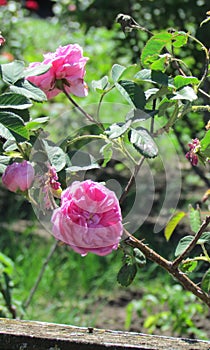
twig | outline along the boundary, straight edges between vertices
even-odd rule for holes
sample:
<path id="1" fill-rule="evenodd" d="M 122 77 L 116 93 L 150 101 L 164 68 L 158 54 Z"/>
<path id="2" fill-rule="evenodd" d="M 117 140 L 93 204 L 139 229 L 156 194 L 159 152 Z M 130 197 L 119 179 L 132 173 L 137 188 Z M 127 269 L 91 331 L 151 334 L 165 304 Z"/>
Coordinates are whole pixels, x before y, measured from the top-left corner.
<path id="1" fill-rule="evenodd" d="M 121 196 L 119 200 L 120 205 L 122 205 L 122 204 L 126 197 L 135 180 L 136 177 L 145 159 L 144 155 L 140 160 L 138 164 L 135 167 L 134 171 L 129 180 L 126 187 Z"/>
<path id="2" fill-rule="evenodd" d="M 195 246 L 202 234 L 208 226 L 210 222 L 210 216 L 208 216 L 204 221 L 201 226 L 199 230 L 196 234 L 193 239 L 182 253 L 182 254 L 177 257 L 172 263 L 172 267 L 175 268 L 179 265 L 182 261 L 192 250 Z"/>
<path id="3" fill-rule="evenodd" d="M 38 276 L 34 285 L 31 290 L 27 299 L 24 303 L 23 305 L 24 309 L 27 309 L 37 289 L 45 271 L 48 264 L 50 260 L 58 245 L 58 241 L 57 241 L 55 242 L 54 242 L 50 249 L 50 250 L 43 264 Z"/>
<path id="4" fill-rule="evenodd" d="M 102 124 L 96 120 L 89 114 L 80 106 L 79 105 L 68 93 L 65 88 L 65 84 L 62 85 L 62 90 L 66 96 L 69 101 L 86 117 L 91 123 L 93 123 L 97 124 L 99 128 L 101 128 L 104 132 L 104 128 Z"/>
<path id="5" fill-rule="evenodd" d="M 189 279 L 187 275 L 186 275 L 177 268 L 179 267 L 174 267 L 171 262 L 167 260 L 161 256 L 142 242 L 133 236 L 125 229 L 124 230 L 124 231 L 128 237 L 129 238 L 125 239 L 125 243 L 132 247 L 137 248 L 139 248 L 145 255 L 148 259 L 156 263 L 164 269 L 170 274 L 176 278 L 185 289 L 190 291 L 201 300 L 209 307 L 210 307 L 210 296 L 205 292 L 202 289 Z"/>

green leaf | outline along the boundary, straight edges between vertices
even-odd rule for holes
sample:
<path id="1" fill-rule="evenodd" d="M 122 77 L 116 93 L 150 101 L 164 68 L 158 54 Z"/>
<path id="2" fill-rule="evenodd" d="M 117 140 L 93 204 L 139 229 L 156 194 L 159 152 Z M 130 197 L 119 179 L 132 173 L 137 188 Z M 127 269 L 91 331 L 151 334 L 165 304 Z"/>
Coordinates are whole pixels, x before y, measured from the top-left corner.
<path id="1" fill-rule="evenodd" d="M 163 54 L 165 55 L 159 55 L 159 58 L 154 61 L 151 65 L 151 69 L 159 71 L 165 71 L 166 68 L 169 62 L 169 55 L 167 54 Z"/>
<path id="2" fill-rule="evenodd" d="M 0 252 L 0 262 L 3 267 L 3 271 L 0 272 L 3 272 L 10 276 L 13 273 L 14 265 L 13 261 L 7 256 Z"/>
<path id="3" fill-rule="evenodd" d="M 45 124 L 49 121 L 49 117 L 39 117 L 41 118 L 37 118 L 30 121 L 26 124 L 26 128 L 29 130 L 33 130 L 39 128 Z"/>
<path id="4" fill-rule="evenodd" d="M 0 173 L 2 174 L 5 170 L 10 161 L 10 157 L 6 156 L 0 156 Z"/>
<path id="5" fill-rule="evenodd" d="M 12 134 L 8 129 L 9 128 L 5 127 L 1 122 L 0 124 L 0 135 L 3 139 L 10 140 L 14 140 L 15 142 L 15 138 Z"/>
<path id="6" fill-rule="evenodd" d="M 198 264 L 198 262 L 196 261 L 186 261 L 186 262 L 182 264 L 180 268 L 181 268 L 182 271 L 186 273 L 193 272 L 196 268 Z"/>
<path id="7" fill-rule="evenodd" d="M 137 269 L 136 264 L 126 263 L 121 268 L 118 273 L 117 278 L 118 283 L 119 283 L 123 286 L 127 287 L 128 286 L 132 283 L 136 275 L 137 271 Z"/>
<path id="8" fill-rule="evenodd" d="M 132 106 L 133 107 L 135 107 L 139 109 L 144 109 L 145 103 L 146 105 L 146 100 L 144 92 L 141 87 L 132 81 L 128 80 L 122 80 L 118 83 L 115 83 L 116 88 L 117 88 L 122 95 Z"/>
<path id="9" fill-rule="evenodd" d="M 101 167 L 96 163 L 92 163 L 92 164 L 81 166 L 73 166 L 75 165 L 70 166 L 64 170 L 66 170 L 66 172 L 73 172 L 86 171 L 94 169 L 97 169 Z"/>
<path id="10" fill-rule="evenodd" d="M 1 70 L 2 80 L 6 83 L 10 85 L 11 84 L 13 84 L 24 77 L 24 73 L 23 73 L 25 65 L 24 66 L 24 62 L 16 60 L 10 63 L 4 64 L 1 65 Z"/>
<path id="11" fill-rule="evenodd" d="M 105 130 L 105 134 L 109 136 L 110 139 L 114 139 L 119 137 L 123 135 L 129 128 L 131 124 L 131 120 L 130 120 L 125 123 L 115 123 L 108 127 L 109 128 Z"/>
<path id="12" fill-rule="evenodd" d="M 7 128 L 17 141 L 24 141 L 27 139 L 29 139 L 29 134 L 27 129 L 24 124 L 23 120 L 17 115 L 13 113 L 9 112 L 4 112 L 0 111 L 0 123 Z"/>
<path id="13" fill-rule="evenodd" d="M 26 80 L 20 80 L 15 84 L 17 85 L 12 85 L 10 86 L 10 90 L 18 94 L 20 94 L 26 97 L 38 102 L 42 102 L 47 100 L 47 98 L 44 92 L 40 89 L 28 81 Z"/>
<path id="14" fill-rule="evenodd" d="M 177 48 L 179 48 L 183 46 L 187 43 L 188 39 L 188 34 L 184 32 L 180 31 L 178 32 L 176 32 L 172 33 L 172 45 Z"/>
<path id="15" fill-rule="evenodd" d="M 114 64 L 111 71 L 112 78 L 114 82 L 117 82 L 121 77 L 123 73 L 126 69 L 127 68 L 123 66 L 118 64 Z"/>
<path id="16" fill-rule="evenodd" d="M 62 170 L 65 167 L 66 163 L 66 155 L 62 149 L 51 142 L 47 140 L 43 140 L 42 142 L 43 142 L 48 158 L 52 166 L 55 167 L 56 171 L 58 172 Z"/>
<path id="17" fill-rule="evenodd" d="M 175 100 L 173 100 L 166 98 L 162 98 L 164 99 L 160 102 L 159 107 L 158 116 L 160 117 L 164 116 L 166 111 L 167 111 L 167 109 L 172 107 L 173 105 L 177 103 Z"/>
<path id="18" fill-rule="evenodd" d="M 103 155 L 104 159 L 102 166 L 103 167 L 105 167 L 110 160 L 111 160 L 113 152 L 112 149 L 112 143 L 110 142 L 108 143 L 107 143 L 100 149 L 100 153 Z"/>
<path id="19" fill-rule="evenodd" d="M 147 69 L 143 69 L 136 74 L 134 78 L 139 81 L 144 81 L 161 85 L 168 85 L 168 78 L 167 74 L 163 73 L 162 71 Z"/>
<path id="20" fill-rule="evenodd" d="M 201 221 L 201 214 L 199 209 L 194 209 L 190 204 L 189 209 L 189 217 L 191 229 L 193 232 L 197 233 L 199 230 L 202 222 Z"/>
<path id="21" fill-rule="evenodd" d="M 147 158 L 152 158 L 156 157 L 158 153 L 158 149 L 152 137 L 149 132 L 144 128 L 140 127 L 137 129 L 131 129 L 128 134 L 129 140 L 133 145 L 141 154 Z"/>
<path id="22" fill-rule="evenodd" d="M 32 104 L 30 100 L 24 96 L 19 94 L 11 93 L 7 93 L 0 95 L 0 109 L 11 108 L 9 109 L 14 109 L 19 110 L 17 109 L 23 110 L 28 108 L 32 106 Z"/>
<path id="23" fill-rule="evenodd" d="M 205 292 L 209 293 L 210 291 L 210 269 L 208 269 L 204 275 L 201 283 L 201 287 Z"/>
<path id="24" fill-rule="evenodd" d="M 26 68 L 24 71 L 24 77 L 37 76 L 41 75 L 47 72 L 52 66 L 51 64 L 40 64 L 40 65 L 30 68 Z"/>
<path id="25" fill-rule="evenodd" d="M 174 87 L 175 85 L 176 89 L 179 89 L 187 85 L 191 85 L 189 84 L 195 85 L 199 84 L 199 82 L 198 78 L 191 76 L 186 76 L 188 77 L 184 76 L 178 75 L 174 78 Z"/>
<path id="26" fill-rule="evenodd" d="M 210 157 L 210 130 L 208 130 L 205 135 L 203 139 L 200 140 L 200 144 L 201 146 L 200 150 L 204 155 L 206 157 Z"/>
<path id="27" fill-rule="evenodd" d="M 198 98 L 196 94 L 193 89 L 194 88 L 188 87 L 190 86 L 186 86 L 184 87 L 180 90 L 177 91 L 173 94 L 176 95 L 172 97 L 172 100 L 187 100 L 191 102 L 197 99 Z"/>
<path id="28" fill-rule="evenodd" d="M 171 42 L 172 34 L 167 32 L 163 32 L 155 35 L 150 38 L 147 42 L 142 51 L 141 58 L 141 62 L 143 66 L 143 67 L 147 68 L 148 67 L 154 62 L 159 59 L 159 55 L 164 47 L 169 43 Z"/>
<path id="29" fill-rule="evenodd" d="M 186 213 L 182 211 L 175 213 L 169 221 L 166 226 L 164 231 L 164 235 L 167 241 L 169 240 L 173 233 L 176 227 L 182 219 L 184 216 L 185 218 Z"/>
<path id="30" fill-rule="evenodd" d="M 190 236 L 186 236 L 181 239 L 178 244 L 175 251 L 175 256 L 177 256 L 181 255 L 192 241 L 194 237 L 189 235 Z"/>
<path id="31" fill-rule="evenodd" d="M 144 254 L 142 253 L 140 249 L 136 248 L 134 248 L 133 251 L 133 256 L 135 261 L 137 265 L 137 266 L 141 268 L 141 267 L 145 266 L 146 262 L 146 258 Z"/>
<path id="32" fill-rule="evenodd" d="M 92 82 L 92 86 L 94 90 L 100 93 L 105 91 L 109 84 L 108 81 L 108 76 L 105 76 L 103 77 L 99 80 L 95 81 L 97 80 L 93 80 Z"/>
<path id="33" fill-rule="evenodd" d="M 210 232 L 204 232 L 201 236 L 199 240 L 198 239 L 197 244 L 206 244 L 204 243 L 210 244 Z"/>
<path id="34" fill-rule="evenodd" d="M 127 113 L 126 117 L 126 121 L 131 120 L 133 121 L 131 122 L 136 122 L 143 121 L 149 119 L 155 115 L 156 111 L 146 111 L 148 112 L 138 109 L 133 109 Z"/>

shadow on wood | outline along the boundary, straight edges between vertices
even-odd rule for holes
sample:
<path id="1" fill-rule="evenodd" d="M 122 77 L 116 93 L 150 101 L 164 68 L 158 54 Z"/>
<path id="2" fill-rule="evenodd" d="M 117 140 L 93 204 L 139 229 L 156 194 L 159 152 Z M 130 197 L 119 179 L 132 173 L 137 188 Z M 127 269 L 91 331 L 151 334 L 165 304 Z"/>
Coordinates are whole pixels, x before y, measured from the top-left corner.
<path id="1" fill-rule="evenodd" d="M 78 327 L 64 325 L 31 321 L 25 321 L 5 319 L 1 318 L 0 321 L 0 350 L 120 350 L 124 349 L 171 350 L 210 350 L 210 342 L 204 341 L 181 338 L 176 338 L 148 335 L 137 333 L 107 330 L 90 328 Z"/>

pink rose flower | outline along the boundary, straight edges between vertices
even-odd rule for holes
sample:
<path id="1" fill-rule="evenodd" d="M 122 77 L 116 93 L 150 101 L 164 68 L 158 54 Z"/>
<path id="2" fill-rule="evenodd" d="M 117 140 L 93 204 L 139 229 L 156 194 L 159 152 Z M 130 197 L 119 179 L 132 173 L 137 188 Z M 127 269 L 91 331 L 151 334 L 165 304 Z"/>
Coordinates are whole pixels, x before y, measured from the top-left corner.
<path id="1" fill-rule="evenodd" d="M 8 165 L 5 171 L 2 176 L 2 182 L 4 186 L 8 189 L 13 192 L 15 192 L 19 190 L 24 192 L 30 188 L 34 180 L 34 173 L 35 175 L 34 169 L 31 164 L 27 161 L 25 160 L 21 163 L 19 163 L 15 162 L 10 165 Z"/>
<path id="2" fill-rule="evenodd" d="M 83 256 L 90 252 L 103 256 L 111 253 L 113 249 L 117 249 L 123 231 L 121 211 L 118 200 L 114 192 L 108 189 L 100 183 L 93 182 L 92 180 L 87 180 L 82 182 L 76 181 L 61 194 L 61 203 L 60 207 L 54 210 L 51 220 L 52 224 L 53 224 L 52 231 L 55 238 L 69 245 L 75 251 Z"/>
<path id="3" fill-rule="evenodd" d="M 62 81 L 65 85 L 65 89 L 69 94 L 73 94 L 80 97 L 87 96 L 88 90 L 86 83 L 84 81 L 85 69 L 85 65 L 88 59 L 87 57 L 83 57 L 83 52 L 81 47 L 77 44 L 70 44 L 63 47 L 61 46 L 53 53 L 50 52 L 44 55 L 44 60 L 42 63 L 38 62 L 35 62 L 29 65 L 29 69 L 30 68 L 45 64 L 52 64 L 51 68 L 45 73 L 41 75 L 37 76 L 28 76 L 27 79 L 38 87 L 45 92 L 48 99 L 52 98 L 62 92 L 61 87 L 58 81 Z"/>

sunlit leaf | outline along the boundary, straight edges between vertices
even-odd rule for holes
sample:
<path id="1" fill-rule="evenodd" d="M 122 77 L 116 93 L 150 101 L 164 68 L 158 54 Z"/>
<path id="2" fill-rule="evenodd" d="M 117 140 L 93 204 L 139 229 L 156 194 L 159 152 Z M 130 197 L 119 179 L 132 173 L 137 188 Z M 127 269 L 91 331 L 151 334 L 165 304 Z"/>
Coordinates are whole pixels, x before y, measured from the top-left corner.
<path id="1" fill-rule="evenodd" d="M 101 92 L 100 93 L 105 91 L 109 84 L 108 81 L 108 76 L 105 76 L 103 77 L 99 80 L 95 81 L 97 80 L 93 80 L 92 82 L 92 86 L 97 92 Z"/>
<path id="2" fill-rule="evenodd" d="M 20 94 L 26 96 L 26 97 L 38 102 L 46 101 L 47 99 L 46 95 L 45 94 L 42 90 L 35 86 L 33 84 L 26 80 L 21 80 L 17 82 L 16 85 L 12 85 L 10 86 L 10 90 L 18 94 Z"/>
<path id="3" fill-rule="evenodd" d="M 185 76 L 177 75 L 174 79 L 174 87 L 175 85 L 176 89 L 179 89 L 187 85 L 191 85 L 189 84 L 195 85 L 199 84 L 199 82 L 198 78 L 191 76 Z"/>
<path id="4" fill-rule="evenodd" d="M 45 124 L 49 121 L 49 117 L 39 117 L 41 118 L 37 118 L 30 121 L 26 124 L 27 129 L 29 130 L 33 130 L 39 128 Z"/>
<path id="5" fill-rule="evenodd" d="M 128 137 L 129 135 L 129 140 L 138 151 L 143 155 L 148 158 L 152 158 L 156 157 L 158 153 L 158 149 L 152 137 L 148 131 L 147 129 L 143 128 L 134 129 L 132 128 L 129 132 Z"/>
<path id="6" fill-rule="evenodd" d="M 158 71 L 149 69 L 143 69 L 136 74 L 134 78 L 139 81 L 144 81 L 157 84 L 164 85 L 168 85 L 168 78 L 167 74 L 163 73 L 162 71 Z"/>
<path id="7" fill-rule="evenodd" d="M 10 108 L 11 109 L 22 109 L 20 110 L 26 109 L 32 106 L 32 104 L 30 100 L 24 96 L 19 94 L 11 93 L 7 93 L 0 95 L 0 109 Z"/>
<path id="8" fill-rule="evenodd" d="M 194 237 L 192 236 L 186 236 L 182 238 L 179 242 L 176 248 L 175 252 L 175 256 L 177 256 L 181 255 L 192 241 Z"/>
<path id="9" fill-rule="evenodd" d="M 201 236 L 199 240 L 198 239 L 197 244 L 210 244 L 210 232 L 204 232 Z"/>
<path id="10" fill-rule="evenodd" d="M 144 109 L 145 103 L 146 105 L 146 100 L 144 92 L 142 88 L 137 84 L 132 81 L 128 80 L 122 80 L 118 83 L 115 83 L 116 88 L 119 90 L 122 95 L 132 106 L 137 108 L 140 109 Z"/>
<path id="11" fill-rule="evenodd" d="M 100 153 L 103 155 L 104 159 L 102 166 L 103 167 L 105 167 L 110 160 L 111 160 L 113 151 L 112 150 L 112 143 L 110 142 L 111 143 L 107 143 L 100 149 Z"/>
<path id="12" fill-rule="evenodd" d="M 205 135 L 203 139 L 200 140 L 200 144 L 201 146 L 200 150 L 204 155 L 206 157 L 210 157 L 210 130 L 208 130 Z"/>
<path id="13" fill-rule="evenodd" d="M 20 79 L 22 79 L 24 75 L 23 73 L 25 65 L 24 62 L 16 60 L 12 62 L 4 64 L 1 65 L 1 71 L 2 79 L 5 83 L 9 84 L 13 84 Z"/>
<path id="14" fill-rule="evenodd" d="M 190 86 L 187 86 L 183 87 L 183 88 L 179 90 L 174 93 L 175 96 L 172 97 L 173 100 L 187 100 L 191 102 L 197 99 L 198 98 L 196 94 L 193 89 L 194 88 L 188 87 Z"/>
<path id="15" fill-rule="evenodd" d="M 188 34 L 184 32 L 179 31 L 179 32 L 172 33 L 172 45 L 175 47 L 179 48 L 183 46 L 187 43 L 188 39 Z"/>
<path id="16" fill-rule="evenodd" d="M 45 149 L 46 153 L 51 164 L 56 170 L 58 172 L 64 168 L 66 164 L 66 155 L 62 149 L 51 142 L 46 140 L 41 141 L 43 142 Z"/>
<path id="17" fill-rule="evenodd" d="M 159 55 L 164 47 L 169 43 L 171 42 L 172 34 L 167 32 L 163 32 L 155 35 L 150 38 L 147 42 L 142 51 L 141 58 L 141 62 L 143 66 L 143 67 L 147 68 L 148 67 L 154 62 L 159 59 Z"/>
<path id="18" fill-rule="evenodd" d="M 193 232 L 197 233 L 201 225 L 201 216 L 200 209 L 195 209 L 191 206 L 189 206 L 189 218 L 191 229 Z"/>
<path id="19" fill-rule="evenodd" d="M 126 69 L 127 68 L 123 66 L 118 64 L 114 64 L 111 71 L 112 78 L 114 82 L 117 82 L 121 77 L 123 73 Z"/>
<path id="20" fill-rule="evenodd" d="M 198 262 L 196 261 L 186 261 L 186 262 L 182 264 L 180 268 L 181 268 L 182 271 L 186 273 L 193 272 L 196 268 L 198 264 Z"/>
<path id="21" fill-rule="evenodd" d="M 23 120 L 17 115 L 11 112 L 6 112 L 0 111 L 0 123 L 9 130 L 10 133 L 14 136 L 17 141 L 24 141 L 29 138 L 29 134 L 27 129 L 24 124 Z M 0 133 L 1 135 L 1 130 Z"/>
<path id="22" fill-rule="evenodd" d="M 109 128 L 105 130 L 106 135 L 108 135 L 110 139 L 114 139 L 119 137 L 123 135 L 129 128 L 131 124 L 131 122 L 130 120 L 125 123 L 118 123 L 112 124 Z"/>
<path id="23" fill-rule="evenodd" d="M 165 226 L 164 234 L 167 241 L 169 240 L 173 233 L 176 227 L 182 219 L 182 218 L 186 216 L 186 213 L 182 211 L 175 213 L 168 223 L 167 224 L 166 228 Z"/>
<path id="24" fill-rule="evenodd" d="M 30 68 L 26 68 L 24 71 L 24 77 L 37 76 L 41 75 L 45 73 L 50 69 L 52 65 L 50 64 L 41 64 L 39 65 L 38 65 L 34 67 Z"/>

